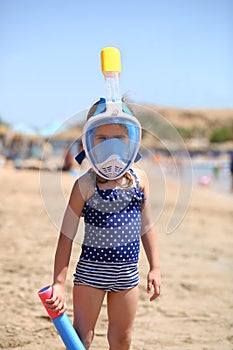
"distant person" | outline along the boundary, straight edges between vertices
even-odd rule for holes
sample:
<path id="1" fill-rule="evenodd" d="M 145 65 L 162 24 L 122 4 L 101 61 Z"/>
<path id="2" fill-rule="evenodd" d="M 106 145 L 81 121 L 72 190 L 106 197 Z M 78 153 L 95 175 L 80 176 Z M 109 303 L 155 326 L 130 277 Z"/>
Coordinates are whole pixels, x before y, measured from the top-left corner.
<path id="1" fill-rule="evenodd" d="M 221 165 L 218 161 L 217 164 L 216 162 L 213 168 L 213 174 L 215 179 L 217 180 L 219 177 L 221 169 Z"/>
<path id="2" fill-rule="evenodd" d="M 45 140 L 44 145 L 42 145 L 43 149 L 42 147 L 42 166 L 44 169 L 48 168 L 48 169 L 50 168 L 49 163 L 49 161 L 53 153 L 53 147 L 51 143 L 50 144 L 49 140 Z"/>
<path id="3" fill-rule="evenodd" d="M 49 159 L 52 154 L 53 150 L 53 147 L 49 140 L 46 140 L 43 147 L 43 159 L 45 160 Z"/>
<path id="4" fill-rule="evenodd" d="M 230 155 L 230 165 L 231 179 L 231 190 L 233 193 L 233 150 Z"/>
<path id="5" fill-rule="evenodd" d="M 68 171 L 72 169 L 73 162 L 73 158 L 72 153 L 70 148 L 67 148 L 69 149 L 65 152 L 65 156 L 63 165 L 62 170 L 64 171 Z"/>

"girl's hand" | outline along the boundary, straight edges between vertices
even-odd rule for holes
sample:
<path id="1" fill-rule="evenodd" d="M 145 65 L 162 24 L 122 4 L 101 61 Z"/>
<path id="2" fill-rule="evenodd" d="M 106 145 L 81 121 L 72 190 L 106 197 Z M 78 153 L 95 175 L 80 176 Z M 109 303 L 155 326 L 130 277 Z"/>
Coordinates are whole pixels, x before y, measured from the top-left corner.
<path id="1" fill-rule="evenodd" d="M 63 314 L 66 310 L 65 294 L 64 290 L 64 286 L 60 284 L 54 283 L 52 287 L 53 287 L 53 295 L 51 299 L 47 299 L 46 302 L 46 303 L 51 310 L 56 311 L 58 312 L 58 316 L 59 315 Z"/>
<path id="2" fill-rule="evenodd" d="M 160 294 L 161 290 L 161 276 L 159 268 L 154 270 L 150 270 L 147 277 L 147 292 L 148 294 L 151 293 L 153 286 L 153 294 L 150 298 L 150 301 L 152 301 L 156 299 Z"/>

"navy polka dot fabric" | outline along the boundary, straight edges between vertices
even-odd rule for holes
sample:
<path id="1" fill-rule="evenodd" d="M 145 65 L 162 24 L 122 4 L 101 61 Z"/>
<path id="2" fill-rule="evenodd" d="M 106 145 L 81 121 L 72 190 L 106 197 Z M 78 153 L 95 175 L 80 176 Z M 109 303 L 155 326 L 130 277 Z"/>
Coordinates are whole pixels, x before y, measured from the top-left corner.
<path id="1" fill-rule="evenodd" d="M 95 188 L 95 192 L 91 198 L 86 201 L 82 214 L 84 218 L 85 226 L 85 232 L 80 260 L 106 262 L 134 262 L 138 260 L 140 245 L 141 217 L 141 206 L 145 200 L 143 191 L 139 188 L 139 184 L 135 173 L 130 169 L 131 174 L 135 177 L 136 186 L 127 189 L 119 188 L 103 190 L 100 189 L 96 183 Z"/>

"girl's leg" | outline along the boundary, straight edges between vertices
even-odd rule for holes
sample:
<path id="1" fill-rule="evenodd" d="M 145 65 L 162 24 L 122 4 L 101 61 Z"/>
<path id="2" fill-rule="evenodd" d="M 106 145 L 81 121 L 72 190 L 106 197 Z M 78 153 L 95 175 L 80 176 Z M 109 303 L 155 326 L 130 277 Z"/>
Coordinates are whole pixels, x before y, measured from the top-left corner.
<path id="1" fill-rule="evenodd" d="M 133 324 L 137 308 L 138 298 L 138 286 L 128 290 L 116 292 L 108 292 L 108 314 L 109 320 L 108 339 L 110 347 L 110 350 L 129 350 L 130 347 Z"/>
<path id="2" fill-rule="evenodd" d="M 105 295 L 105 291 L 95 288 L 88 286 L 80 285 L 75 285 L 73 291 L 73 298 L 74 320 L 74 327 L 78 334 L 86 349 L 89 349 L 94 336 L 94 330 L 95 326 Z"/>

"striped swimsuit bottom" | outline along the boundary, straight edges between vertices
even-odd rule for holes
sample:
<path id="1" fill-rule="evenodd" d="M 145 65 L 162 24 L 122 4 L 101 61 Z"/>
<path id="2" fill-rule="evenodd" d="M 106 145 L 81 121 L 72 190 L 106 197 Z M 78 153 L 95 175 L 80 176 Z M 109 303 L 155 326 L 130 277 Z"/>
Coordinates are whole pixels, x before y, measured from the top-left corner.
<path id="1" fill-rule="evenodd" d="M 124 290 L 132 288 L 138 285 L 139 281 L 138 268 L 137 262 L 116 262 L 112 263 L 93 261 L 86 261 L 80 260 L 77 265 L 76 269 L 76 273 L 74 275 L 74 285 L 86 285 L 90 286 L 110 292 Z"/>

